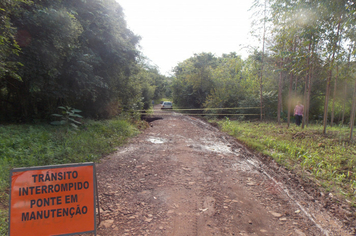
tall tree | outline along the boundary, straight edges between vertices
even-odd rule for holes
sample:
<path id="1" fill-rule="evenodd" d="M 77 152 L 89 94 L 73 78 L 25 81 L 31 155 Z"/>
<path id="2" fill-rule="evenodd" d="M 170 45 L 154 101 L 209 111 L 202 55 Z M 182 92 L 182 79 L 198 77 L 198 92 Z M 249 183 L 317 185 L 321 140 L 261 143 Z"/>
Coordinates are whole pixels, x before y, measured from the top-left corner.
<path id="1" fill-rule="evenodd" d="M 356 103 L 356 80 L 355 80 L 353 96 L 352 97 L 352 105 L 350 119 L 350 141 L 354 140 L 353 139 L 353 131 L 355 123 L 355 119 Z"/>
<path id="2" fill-rule="evenodd" d="M 341 1 L 326 1 L 325 6 L 333 13 L 329 16 L 325 15 L 326 19 L 326 24 L 325 24 L 327 32 L 327 42 L 326 49 L 329 49 L 329 69 L 328 76 L 326 84 L 325 100 L 324 107 L 323 128 L 323 132 L 325 135 L 326 131 L 328 113 L 328 106 L 330 91 L 330 86 L 332 77 L 332 73 L 334 68 L 335 55 L 338 49 L 338 44 L 341 38 L 340 34 L 342 31 L 342 25 L 346 17 L 346 5 L 348 1 L 343 0 Z"/>
<path id="3" fill-rule="evenodd" d="M 211 53 L 199 53 L 201 54 L 196 54 L 192 57 L 178 64 L 175 68 L 175 76 L 176 78 L 173 85 L 174 102 L 178 104 L 183 107 L 199 108 L 203 106 L 209 94 L 213 90 L 214 84 L 212 78 L 212 71 L 216 68 L 217 64 L 217 58 Z"/>
<path id="4" fill-rule="evenodd" d="M 23 1 L 17 5 L 16 11 L 10 12 L 11 25 L 16 32 L 16 37 L 19 47 L 15 51 L 21 48 L 21 54 L 12 53 L 10 59 L 22 65 L 18 70 L 17 74 L 22 78 L 22 83 L 17 77 L 0 74 L 1 81 L 7 80 L 0 84 L 0 99 L 7 101 L 0 104 L 3 109 L 8 110 L 5 114 L 11 117 L 38 118 L 44 118 L 53 113 L 58 105 L 69 105 L 82 109 L 85 115 L 96 117 L 106 117 L 109 109 L 119 109 L 131 107 L 135 103 L 139 102 L 134 75 L 138 70 L 138 63 L 139 53 L 136 47 L 140 38 L 132 33 L 127 27 L 121 6 L 113 0 L 94 1 L 96 0 L 76 1 L 65 0 L 61 1 L 49 0 L 42 0 L 30 5 L 24 5 Z"/>
<path id="5" fill-rule="evenodd" d="M 264 9 L 263 13 L 264 15 L 263 22 L 263 26 L 262 45 L 262 52 L 261 63 L 260 82 L 260 119 L 262 122 L 263 116 L 263 78 L 264 62 L 265 52 L 266 34 L 266 30 L 267 12 L 267 0 L 265 0 L 264 3 Z"/>
<path id="6" fill-rule="evenodd" d="M 282 74 L 282 70 L 281 68 L 279 74 L 278 92 L 278 106 L 277 117 L 277 121 L 280 126 L 281 122 L 281 118 L 282 106 L 282 88 L 283 90 L 282 83 L 283 79 Z M 282 69 L 282 66 L 283 62 L 284 61 L 280 62 L 281 66 Z"/>
<path id="7" fill-rule="evenodd" d="M 257 36 L 262 43 L 261 60 L 258 78 L 259 78 L 259 86 L 260 92 L 259 90 L 260 102 L 260 119 L 262 122 L 263 116 L 263 109 L 264 105 L 263 96 L 264 74 L 264 70 L 265 56 L 267 28 L 268 18 L 269 13 L 268 10 L 268 0 L 254 0 L 251 10 L 253 9 L 255 10 L 254 15 L 257 19 L 257 21 L 255 20 L 252 24 L 252 26 L 259 25 L 257 26 L 262 25 L 261 33 L 262 34 Z"/>
<path id="8" fill-rule="evenodd" d="M 11 21 L 11 15 L 16 14 L 17 10 L 21 4 L 28 4 L 32 3 L 28 0 L 10 0 L 6 1 L 0 1 L 0 110 L 0 114 L 6 114 L 6 107 L 12 106 L 15 104 L 9 100 L 9 93 L 7 87 L 14 83 L 22 82 L 22 78 L 18 73 L 18 69 L 22 64 L 12 58 L 15 56 L 18 56 L 21 50 L 19 45 L 16 40 L 16 29 Z"/>

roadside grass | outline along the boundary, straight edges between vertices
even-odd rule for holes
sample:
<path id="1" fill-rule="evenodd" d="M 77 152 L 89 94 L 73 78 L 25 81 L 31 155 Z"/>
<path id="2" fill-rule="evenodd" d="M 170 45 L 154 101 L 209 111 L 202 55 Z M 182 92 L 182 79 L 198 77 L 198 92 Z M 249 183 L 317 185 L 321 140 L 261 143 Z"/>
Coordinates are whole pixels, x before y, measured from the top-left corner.
<path id="1" fill-rule="evenodd" d="M 348 202 L 352 205 L 356 207 L 356 142 L 348 142 L 349 132 L 349 127 L 345 126 L 340 126 L 328 127 L 326 136 L 322 134 L 323 128 L 321 125 L 311 125 L 307 128 L 303 129 L 292 124 L 288 130 L 287 124 L 279 125 L 275 123 L 252 122 L 240 121 L 232 121 L 226 119 L 219 122 L 222 130 L 237 138 L 250 148 L 271 157 L 280 164 L 300 175 L 303 178 L 308 178 L 313 180 L 318 185 L 323 187 L 325 192 L 332 192 Z"/>
<path id="2" fill-rule="evenodd" d="M 86 120 L 79 130 L 68 132 L 66 128 L 62 127 L 55 127 L 47 124 L 29 125 L 0 125 L 0 225 L 0 235 L 7 235 L 8 200 L 10 169 L 17 167 L 23 167 L 51 165 L 70 163 L 96 162 L 104 155 L 114 151 L 116 147 L 124 144 L 127 139 L 139 132 L 137 128 L 140 124 L 134 125 L 123 118 L 101 121 Z"/>

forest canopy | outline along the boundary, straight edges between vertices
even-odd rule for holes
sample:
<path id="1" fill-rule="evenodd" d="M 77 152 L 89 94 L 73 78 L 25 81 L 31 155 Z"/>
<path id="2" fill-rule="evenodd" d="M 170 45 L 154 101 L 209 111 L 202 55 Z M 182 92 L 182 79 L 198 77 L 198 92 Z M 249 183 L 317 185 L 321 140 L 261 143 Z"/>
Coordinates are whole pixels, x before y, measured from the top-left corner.
<path id="1" fill-rule="evenodd" d="M 56 111 L 58 106 L 69 106 L 82 110 L 84 116 L 94 118 L 105 118 L 115 116 L 125 110 L 136 109 L 149 109 L 152 100 L 171 96 L 176 107 L 210 109 L 208 113 L 219 113 L 212 108 L 241 108 L 237 110 L 220 110 L 221 113 L 238 115 L 242 118 L 277 119 L 279 123 L 284 120 L 290 123 L 293 116 L 293 108 L 298 100 L 304 104 L 303 127 L 310 121 L 322 121 L 324 125 L 336 123 L 354 123 L 353 115 L 356 109 L 355 94 L 355 15 L 356 7 L 354 3 L 348 0 L 336 1 L 299 0 L 295 1 L 279 0 L 255 0 L 252 9 L 254 22 L 251 30 L 261 42 L 261 47 L 251 49 L 250 54 L 246 59 L 231 51 L 219 56 L 209 52 L 197 53 L 178 64 L 173 71 L 173 79 L 160 74 L 158 68 L 150 65 L 139 49 L 140 36 L 136 35 L 127 27 L 122 8 L 116 0 L 80 0 L 76 1 L 62 0 L 43 0 L 39 1 L 19 0 L 0 1 L 0 120 L 29 121 L 36 119 L 47 119 Z"/>
<path id="2" fill-rule="evenodd" d="M 206 52 L 197 54 L 180 63 L 175 68 L 175 79 L 173 83 L 173 91 L 174 101 L 181 107 L 218 108 L 239 107 L 239 110 L 227 110 L 223 113 L 232 113 L 239 115 L 251 113 L 256 114 L 253 118 L 266 119 L 276 119 L 279 123 L 284 120 L 290 123 L 294 114 L 293 109 L 299 100 L 304 106 L 303 127 L 310 121 L 323 122 L 325 131 L 326 124 L 345 123 L 354 124 L 354 117 L 356 106 L 355 97 L 355 57 L 356 49 L 355 24 L 356 5 L 351 1 L 345 0 L 339 1 L 329 0 L 325 1 L 307 0 L 288 1 L 284 0 L 255 0 L 252 9 L 254 21 L 251 30 L 260 42 L 261 47 L 251 48 L 250 55 L 244 60 L 234 53 L 225 54 L 220 57 Z M 245 107 L 250 109 L 241 110 Z"/>
<path id="3" fill-rule="evenodd" d="M 162 87 L 165 79 L 156 68 L 148 65 L 138 49 L 140 37 L 128 29 L 125 21 L 122 7 L 114 0 L 80 0 L 76 1 L 66 0 L 43 0 L 39 1 L 18 0 L 0 1 L 0 50 L 0 119 L 5 120 L 15 120 L 30 121 L 34 119 L 46 119 L 51 114 L 55 113 L 58 106 L 70 106 L 82 110 L 85 116 L 95 118 L 104 118 L 116 115 L 125 109 L 142 108 L 147 101 L 160 94 L 159 88 L 155 93 L 156 81 Z M 143 74 L 151 74 L 143 83 L 140 77 Z M 149 96 L 141 96 L 147 90 L 154 90 Z"/>

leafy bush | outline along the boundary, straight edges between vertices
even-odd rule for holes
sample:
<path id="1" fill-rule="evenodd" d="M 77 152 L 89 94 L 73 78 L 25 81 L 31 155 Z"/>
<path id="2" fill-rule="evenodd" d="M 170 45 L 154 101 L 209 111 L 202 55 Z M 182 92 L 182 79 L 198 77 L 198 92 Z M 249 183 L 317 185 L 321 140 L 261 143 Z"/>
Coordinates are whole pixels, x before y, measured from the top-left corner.
<path id="1" fill-rule="evenodd" d="M 78 125 L 81 125 L 81 122 L 77 120 L 83 118 L 82 116 L 78 114 L 79 112 L 80 114 L 81 110 L 75 109 L 68 106 L 62 107 L 64 106 L 60 106 L 57 108 L 61 109 L 61 114 L 52 114 L 52 116 L 58 117 L 61 119 L 58 121 L 54 121 L 50 123 L 53 125 L 63 125 L 67 127 L 67 131 L 70 131 L 70 128 L 76 130 L 78 130 Z"/>

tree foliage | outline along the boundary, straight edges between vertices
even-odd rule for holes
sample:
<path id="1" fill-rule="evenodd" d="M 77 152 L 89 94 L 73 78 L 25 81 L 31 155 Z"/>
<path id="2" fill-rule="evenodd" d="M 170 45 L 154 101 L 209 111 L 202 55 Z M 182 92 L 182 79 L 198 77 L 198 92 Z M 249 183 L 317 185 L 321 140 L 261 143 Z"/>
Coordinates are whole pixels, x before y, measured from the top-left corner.
<path id="1" fill-rule="evenodd" d="M 17 62 L 10 59 L 10 57 L 14 55 L 18 55 L 20 51 L 20 48 L 18 44 L 15 39 L 16 29 L 13 25 L 10 18 L 12 14 L 16 11 L 20 4 L 29 4 L 32 2 L 25 0 L 11 0 L 7 1 L 1 1 L 0 4 L 0 53 L 0 83 L 3 84 L 4 82 L 2 78 L 6 76 L 11 77 L 17 80 L 21 81 L 21 79 L 16 72 L 19 65 L 22 65 Z"/>
<path id="2" fill-rule="evenodd" d="M 74 107 L 83 111 L 83 115 L 97 118 L 115 116 L 123 110 L 149 108 L 152 99 L 163 97 L 171 97 L 178 106 L 186 108 L 205 108 L 260 107 L 249 110 L 224 110 L 223 113 L 260 113 L 266 118 L 290 121 L 294 104 L 299 100 L 305 105 L 304 124 L 308 125 L 309 120 L 324 120 L 325 126 L 328 121 L 345 123 L 352 119 L 354 99 L 353 90 L 355 79 L 354 73 L 356 32 L 355 27 L 356 6 L 352 1 L 316 0 L 256 0 L 252 6 L 256 8 L 254 34 L 261 40 L 262 50 L 255 47 L 245 61 L 235 53 L 225 54 L 219 57 L 211 53 L 204 52 L 196 54 L 180 63 L 174 68 L 175 78 L 168 78 L 160 74 L 157 68 L 149 65 L 137 48 L 140 38 L 128 29 L 121 6 L 115 0 L 80 0 L 76 1 L 64 0 L 44 0 L 32 2 L 28 0 L 10 0 L 0 2 L 0 104 L 1 118 L 24 120 L 38 118 L 45 118 L 56 112 L 58 106 Z"/>
<path id="3" fill-rule="evenodd" d="M 214 67 L 205 61 L 199 68 L 196 63 L 208 53 L 197 54 L 176 66 L 173 88 L 173 96 L 177 104 L 183 107 L 229 108 L 234 107 L 258 107 L 262 102 L 264 118 L 290 121 L 293 114 L 293 108 L 299 100 L 304 104 L 305 108 L 303 127 L 311 120 L 317 121 L 324 120 L 324 128 L 327 122 L 349 122 L 353 115 L 352 104 L 356 104 L 353 93 L 356 36 L 355 31 L 355 25 L 356 5 L 351 1 L 344 0 L 340 1 L 327 0 L 323 1 L 312 0 L 308 1 L 302 0 L 291 1 L 285 0 L 256 0 L 252 7 L 255 13 L 253 32 L 261 42 L 262 50 L 257 49 L 252 50 L 248 58 L 244 60 L 233 54 L 224 55 L 218 58 L 214 56 Z M 249 110 L 256 114 L 259 110 Z"/>
<path id="4" fill-rule="evenodd" d="M 173 96 L 174 101 L 178 106 L 186 108 L 208 108 L 207 113 L 226 114 L 252 114 L 259 115 L 260 97 L 259 83 L 261 64 L 261 53 L 257 52 L 244 61 L 240 56 L 233 52 L 228 54 L 224 54 L 220 57 L 216 57 L 210 53 L 205 53 L 197 54 L 179 64 L 175 69 L 175 78 L 172 84 Z M 274 106 L 275 93 L 270 90 L 262 93 L 263 98 L 266 99 L 266 108 L 270 117 L 271 106 Z M 221 108 L 236 108 L 241 107 L 247 109 L 231 110 Z M 271 84 L 267 82 L 265 84 L 266 88 L 271 89 Z M 270 73 L 266 73 L 267 78 L 271 77 Z"/>
<path id="5" fill-rule="evenodd" d="M 176 66 L 174 70 L 175 74 L 175 79 L 172 86 L 173 90 L 173 98 L 174 102 L 181 106 L 189 108 L 197 108 L 202 107 L 207 97 L 213 88 L 212 71 L 216 66 L 217 58 L 211 53 L 202 53 L 200 54 L 196 54 L 192 57 L 180 63 Z"/>
<path id="6" fill-rule="evenodd" d="M 32 2 L 24 0 L 14 0 L 10 1 L 2 1 L 0 7 L 1 16 L 0 29 L 2 33 L 0 37 L 0 101 L 1 119 L 18 120 L 44 119 L 55 112 L 58 106 L 68 106 L 77 108 L 83 111 L 83 115 L 98 118 L 102 118 L 115 115 L 126 109 L 142 108 L 153 96 L 159 96 L 163 90 L 165 77 L 161 76 L 158 70 L 152 70 L 141 66 L 141 55 L 137 48 L 140 38 L 128 29 L 124 18 L 123 9 L 115 0 L 80 0 L 76 1 L 64 0 L 44 0 Z"/>

